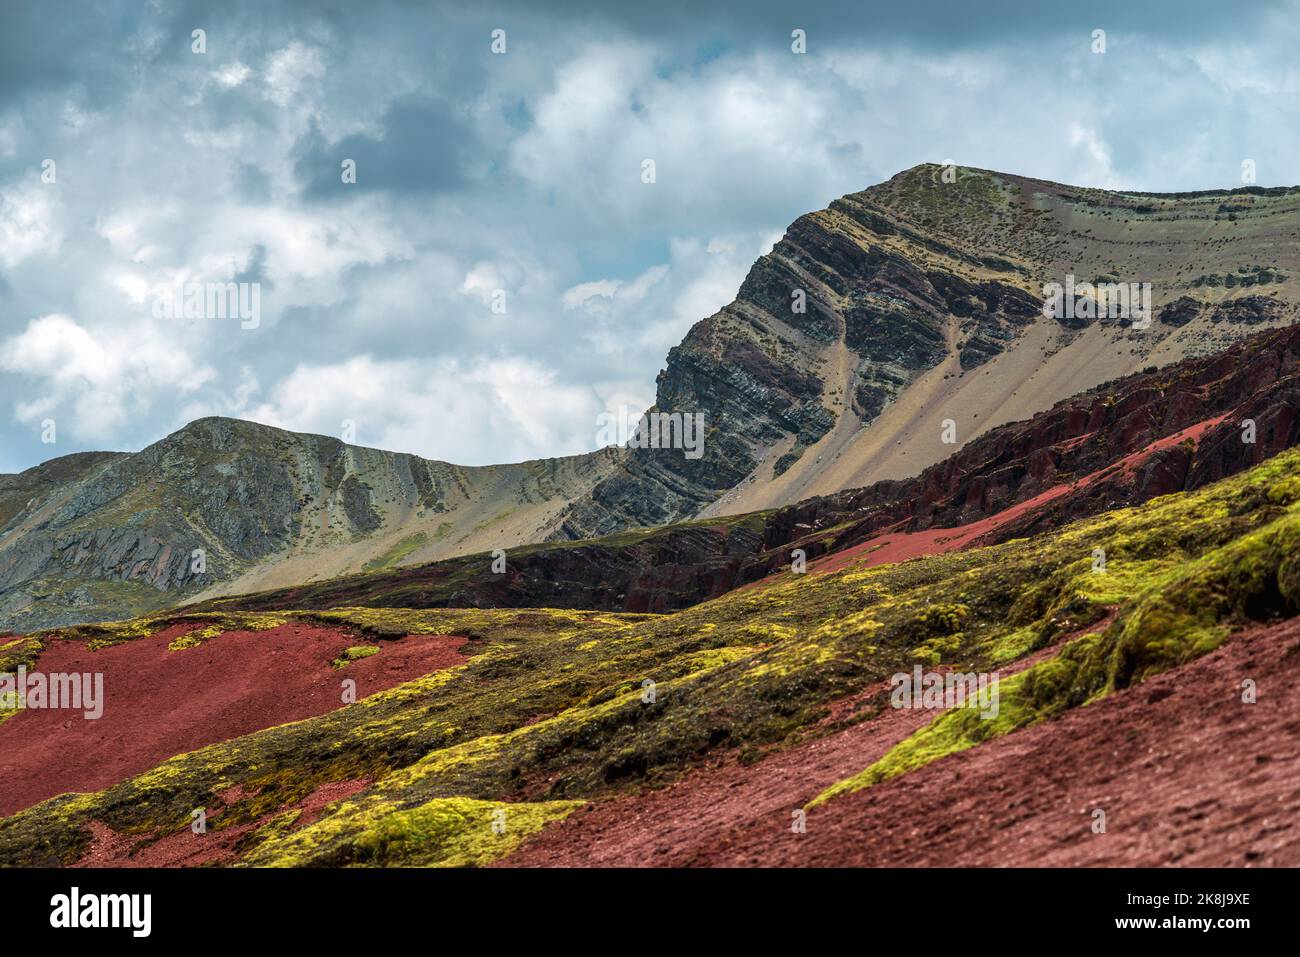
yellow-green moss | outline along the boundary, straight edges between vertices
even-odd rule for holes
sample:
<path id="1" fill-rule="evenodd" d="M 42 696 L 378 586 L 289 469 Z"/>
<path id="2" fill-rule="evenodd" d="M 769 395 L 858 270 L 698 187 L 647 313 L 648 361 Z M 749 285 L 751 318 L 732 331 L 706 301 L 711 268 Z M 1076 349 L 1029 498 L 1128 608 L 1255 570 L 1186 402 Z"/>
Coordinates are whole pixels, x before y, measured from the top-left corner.
<path id="1" fill-rule="evenodd" d="M 1086 635 L 1069 643 L 1056 656 L 1000 683 L 1000 710 L 996 718 L 984 719 L 972 708 L 949 711 L 895 747 L 863 772 L 841 781 L 819 794 L 809 806 L 861 789 L 1100 697 L 1212 651 L 1229 635 L 1231 621 L 1252 613 L 1300 611 L 1300 574 L 1293 574 L 1300 551 L 1300 515 L 1293 504 L 1290 511 L 1262 528 L 1177 565 L 1146 563 L 1146 573 L 1131 572 L 1104 590 L 1105 599 L 1131 598 L 1121 617 L 1102 633 Z M 1072 566 L 1089 585 L 1096 573 Z M 1293 501 L 1296 489 L 1286 489 L 1287 500 Z"/>
<path id="2" fill-rule="evenodd" d="M 266 631 L 279 627 L 301 616 L 294 612 L 277 613 L 267 612 L 197 613 L 171 612 L 119 622 L 109 622 L 52 630 L 40 634 L 47 639 L 72 640 L 84 641 L 88 649 L 93 651 L 141 638 L 150 637 L 176 624 L 193 623 L 201 632 L 193 632 L 181 638 L 193 636 L 200 642 L 228 631 L 240 630 L 253 631 Z M 195 646 L 178 639 L 173 650 Z"/>
<path id="3" fill-rule="evenodd" d="M 369 644 L 348 647 L 337 657 L 332 661 L 332 666 L 336 669 L 344 668 L 351 662 L 378 654 L 381 650 L 378 645 Z"/>
<path id="4" fill-rule="evenodd" d="M 1040 630 L 1036 625 L 1022 627 L 990 639 L 980 647 L 991 665 L 1000 665 L 1019 659 L 1037 648 L 1040 640 Z"/>
<path id="5" fill-rule="evenodd" d="M 224 633 L 227 629 L 221 625 L 213 625 L 197 629 L 180 636 L 168 644 L 169 651 L 176 651 L 200 646 L 210 639 L 217 637 Z"/>
<path id="6" fill-rule="evenodd" d="M 401 865 L 406 866 L 481 867 L 505 856 L 548 823 L 565 817 L 585 802 L 557 801 L 534 803 L 510 803 L 457 798 L 437 798 L 412 808 L 402 808 L 390 802 L 365 797 L 346 802 L 328 818 L 299 830 L 270 836 L 245 860 L 251 866 L 304 866 L 324 863 L 367 866 Z"/>

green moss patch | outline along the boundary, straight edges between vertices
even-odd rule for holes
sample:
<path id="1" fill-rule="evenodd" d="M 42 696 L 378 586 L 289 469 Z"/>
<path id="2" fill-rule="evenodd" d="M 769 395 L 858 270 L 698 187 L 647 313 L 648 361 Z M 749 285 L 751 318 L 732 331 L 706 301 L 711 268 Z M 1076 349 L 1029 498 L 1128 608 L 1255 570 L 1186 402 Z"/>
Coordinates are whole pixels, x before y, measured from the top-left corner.
<path id="1" fill-rule="evenodd" d="M 245 861 L 251 866 L 317 866 L 321 865 L 474 867 L 486 865 L 505 856 L 548 823 L 565 817 L 584 802 L 509 803 L 456 798 L 437 798 L 412 808 L 401 808 L 391 803 L 372 799 L 348 801 L 327 818 L 307 827 L 267 838 Z"/>
<path id="2" fill-rule="evenodd" d="M 332 661 L 332 666 L 337 669 L 343 668 L 352 662 L 378 654 L 381 650 L 379 646 L 371 644 L 352 646 L 346 649 Z"/>

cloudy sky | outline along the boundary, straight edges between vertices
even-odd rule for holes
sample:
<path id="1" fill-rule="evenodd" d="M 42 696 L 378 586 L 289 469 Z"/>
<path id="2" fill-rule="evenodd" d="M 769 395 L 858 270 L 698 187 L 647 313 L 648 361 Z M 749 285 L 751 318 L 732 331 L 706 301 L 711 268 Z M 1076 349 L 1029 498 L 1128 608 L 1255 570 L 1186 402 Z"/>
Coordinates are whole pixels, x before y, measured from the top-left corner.
<path id="1" fill-rule="evenodd" d="M 602 409 L 649 405 L 665 354 L 695 322 L 731 300 L 750 263 L 799 215 L 923 161 L 954 161 L 1083 185 L 1167 191 L 1240 185 L 1242 160 L 1254 159 L 1260 185 L 1300 184 L 1300 10 L 1295 3 L 1098 2 L 1072 14 L 1039 2 L 854 3 L 691 2 L 462 4 L 359 2 L 12 2 L 0 10 L 0 473 L 83 449 L 138 449 L 199 416 L 219 414 L 334 435 L 350 420 L 357 442 L 475 465 L 593 449 Z M 257 282 L 261 321 L 155 316 L 160 291 L 179 282 Z M 793 29 L 805 30 L 807 53 L 791 52 Z M 1106 53 L 1092 53 L 1094 29 L 1106 30 Z M 343 160 L 356 161 L 356 183 L 343 183 Z M 642 182 L 644 160 L 655 160 L 655 183 Z M 505 53 L 493 53 L 493 30 L 504 30 Z M 205 31 L 205 52 L 194 52 L 193 30 Z"/>

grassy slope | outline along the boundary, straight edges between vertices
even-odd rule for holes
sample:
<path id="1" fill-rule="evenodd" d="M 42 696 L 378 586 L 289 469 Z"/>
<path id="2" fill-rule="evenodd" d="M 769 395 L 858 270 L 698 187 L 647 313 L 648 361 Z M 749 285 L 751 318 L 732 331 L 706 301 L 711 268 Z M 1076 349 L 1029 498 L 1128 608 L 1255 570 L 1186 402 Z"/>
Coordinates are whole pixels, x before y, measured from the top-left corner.
<path id="1" fill-rule="evenodd" d="M 88 847 L 91 818 L 145 840 L 189 827 L 189 811 L 238 784 L 243 789 L 216 826 L 257 822 L 241 845 L 242 858 L 252 864 L 480 863 L 500 854 L 573 804 L 671 780 L 707 751 L 735 747 L 742 760 L 836 726 L 824 720 L 832 703 L 919 661 L 988 670 L 1100 620 L 1118 606 L 1111 625 L 1065 644 L 1055 656 L 1002 684 L 1000 716 L 983 722 L 966 710 L 946 715 L 819 801 L 906 771 L 936 757 L 1051 716 L 1205 653 L 1242 621 L 1294 614 L 1300 605 L 1300 452 L 1292 449 L 1255 469 L 1193 494 L 1156 499 L 1137 509 L 1114 511 L 1037 538 L 858 571 L 784 578 L 664 617 L 568 611 L 355 609 L 198 617 L 221 625 L 268 625 L 290 614 L 350 624 L 372 641 L 412 632 L 465 634 L 470 663 L 408 683 L 323 716 L 268 730 L 182 755 L 99 794 L 57 797 L 0 822 L 0 863 L 71 863 Z M 312 824 L 295 828 L 292 806 L 325 782 L 374 777 L 367 790 L 331 806 Z M 175 620 L 162 617 L 122 625 L 63 630 L 40 640 L 125 641 Z M 1106 574 L 1092 572 L 1094 547 L 1107 550 Z M 501 809 L 511 823 L 503 836 L 491 827 Z"/>

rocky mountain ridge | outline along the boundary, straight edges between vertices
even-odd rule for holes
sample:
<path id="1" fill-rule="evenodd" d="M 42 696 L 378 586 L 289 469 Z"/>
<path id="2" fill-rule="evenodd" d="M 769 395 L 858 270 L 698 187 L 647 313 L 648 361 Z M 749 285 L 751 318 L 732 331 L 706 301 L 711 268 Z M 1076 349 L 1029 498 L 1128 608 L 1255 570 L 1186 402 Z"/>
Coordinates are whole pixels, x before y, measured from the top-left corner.
<path id="1" fill-rule="evenodd" d="M 270 611 L 351 607 L 569 608 L 626 612 L 674 612 L 790 569 L 796 548 L 808 563 L 866 548 L 891 536 L 931 535 L 925 551 L 945 546 L 943 529 L 957 542 L 963 529 L 975 529 L 961 547 L 994 544 L 1047 531 L 1079 519 L 1179 492 L 1190 492 L 1253 467 L 1300 443 L 1300 327 L 1258 333 L 1218 355 L 1188 359 L 1159 371 L 1137 374 L 1070 398 L 1028 420 L 994 428 L 913 479 L 885 481 L 767 511 L 676 524 L 577 542 L 532 546 L 510 551 L 500 572 L 487 553 L 248 595 L 215 599 L 192 607 L 191 612 Z"/>
<path id="2" fill-rule="evenodd" d="M 186 601 L 303 585 L 347 575 L 544 542 L 569 542 L 697 518 L 719 520 L 915 477 L 1003 423 L 1028 420 L 1061 400 L 1109 381 L 1223 350 L 1245 334 L 1292 324 L 1296 316 L 1300 190 L 1252 188 L 1184 194 L 1136 194 L 1084 189 L 981 170 L 923 165 L 797 219 L 770 253 L 757 260 L 732 303 L 695 325 L 667 358 L 651 412 L 705 415 L 704 455 L 696 459 L 675 448 L 611 448 L 576 457 L 471 469 L 233 420 L 202 419 L 137 454 L 93 453 L 63 457 L 16 476 L 0 476 L 0 628 L 19 630 L 138 614 Z M 1085 282 L 1150 282 L 1154 315 L 1142 328 L 1129 317 L 1044 316 L 1043 287 L 1069 277 Z"/>
<path id="3" fill-rule="evenodd" d="M 134 455 L 98 454 L 70 457 L 0 480 L 0 628 L 29 628 L 142 613 L 239 582 L 297 581 L 471 549 L 517 545 L 524 532 L 511 530 L 511 518 L 521 515 L 528 530 L 591 484 L 608 454 L 470 469 L 409 455 L 351 446 L 331 437 L 299 434 L 238 420 L 203 418 Z"/>

